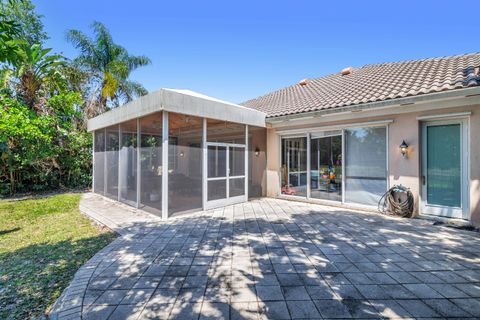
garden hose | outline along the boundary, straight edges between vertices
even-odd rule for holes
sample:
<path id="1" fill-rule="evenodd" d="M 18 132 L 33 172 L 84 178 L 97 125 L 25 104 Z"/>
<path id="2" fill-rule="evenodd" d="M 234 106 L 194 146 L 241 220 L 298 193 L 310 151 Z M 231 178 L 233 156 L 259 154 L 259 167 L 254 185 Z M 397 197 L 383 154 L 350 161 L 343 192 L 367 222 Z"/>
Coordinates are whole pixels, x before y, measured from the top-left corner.
<path id="1" fill-rule="evenodd" d="M 411 216 L 413 212 L 414 208 L 414 198 L 412 193 L 409 188 L 405 187 L 401 185 L 395 185 L 386 192 L 380 199 L 378 203 L 378 209 L 381 213 L 403 217 Z"/>

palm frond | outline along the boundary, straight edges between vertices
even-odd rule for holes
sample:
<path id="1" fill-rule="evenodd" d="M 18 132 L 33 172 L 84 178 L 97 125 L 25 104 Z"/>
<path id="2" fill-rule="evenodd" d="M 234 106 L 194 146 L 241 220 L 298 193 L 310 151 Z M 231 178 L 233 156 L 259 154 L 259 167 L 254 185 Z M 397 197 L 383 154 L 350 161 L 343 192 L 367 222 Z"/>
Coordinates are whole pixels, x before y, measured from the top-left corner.
<path id="1" fill-rule="evenodd" d="M 118 88 L 118 93 L 119 97 L 123 98 L 126 102 L 132 101 L 134 98 L 142 96 L 148 94 L 148 90 L 145 88 L 138 82 L 130 80 L 124 80 L 119 83 Z"/>
<path id="2" fill-rule="evenodd" d="M 151 65 L 151 61 L 148 57 L 141 55 L 143 56 L 129 56 L 126 58 L 126 62 L 130 71 L 130 72 L 140 67 L 149 65 L 150 63 Z"/>
<path id="3" fill-rule="evenodd" d="M 80 50 L 82 56 L 89 56 L 96 55 L 95 45 L 91 39 L 86 35 L 82 32 L 78 30 L 73 29 L 66 32 L 66 40 L 71 43 L 72 43 L 75 48 Z"/>

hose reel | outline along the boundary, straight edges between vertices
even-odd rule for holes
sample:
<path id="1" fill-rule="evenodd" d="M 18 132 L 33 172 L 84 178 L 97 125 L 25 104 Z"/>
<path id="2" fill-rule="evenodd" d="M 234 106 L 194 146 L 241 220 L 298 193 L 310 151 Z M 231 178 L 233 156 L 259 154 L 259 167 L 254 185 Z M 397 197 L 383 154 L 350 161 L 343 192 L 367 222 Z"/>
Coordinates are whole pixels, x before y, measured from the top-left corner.
<path id="1" fill-rule="evenodd" d="M 401 185 L 395 185 L 386 192 L 380 199 L 378 203 L 378 209 L 381 213 L 391 215 L 402 217 L 410 217 L 414 210 L 414 198 L 412 193 L 409 188 Z"/>

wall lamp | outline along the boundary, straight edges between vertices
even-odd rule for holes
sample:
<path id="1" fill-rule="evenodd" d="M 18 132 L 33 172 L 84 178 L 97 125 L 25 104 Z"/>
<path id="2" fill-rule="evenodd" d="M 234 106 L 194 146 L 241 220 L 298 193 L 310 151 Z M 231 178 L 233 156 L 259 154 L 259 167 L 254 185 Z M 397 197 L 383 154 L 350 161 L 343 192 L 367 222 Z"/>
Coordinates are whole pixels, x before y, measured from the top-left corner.
<path id="1" fill-rule="evenodd" d="M 258 157 L 260 153 L 260 150 L 257 146 L 255 149 L 255 156 Z"/>
<path id="2" fill-rule="evenodd" d="M 400 147 L 400 151 L 403 157 L 406 157 L 407 153 L 408 145 L 405 141 L 406 140 L 403 140 L 401 145 L 398 147 Z"/>

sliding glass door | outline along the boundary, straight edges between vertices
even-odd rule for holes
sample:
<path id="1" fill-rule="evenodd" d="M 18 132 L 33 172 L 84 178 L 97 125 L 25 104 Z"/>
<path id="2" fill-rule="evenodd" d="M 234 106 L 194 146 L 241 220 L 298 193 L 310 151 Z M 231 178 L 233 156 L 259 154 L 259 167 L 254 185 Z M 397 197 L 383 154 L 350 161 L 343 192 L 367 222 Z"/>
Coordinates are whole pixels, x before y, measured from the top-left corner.
<path id="1" fill-rule="evenodd" d="M 312 134 L 311 138 L 310 147 L 310 197 L 316 199 L 320 199 L 338 201 L 342 201 L 342 131 Z"/>
<path id="2" fill-rule="evenodd" d="M 371 206 L 376 206 L 380 198 L 387 191 L 387 126 L 382 126 L 371 127 L 349 128 L 333 131 L 315 132 L 303 137 L 284 137 L 281 141 L 281 195 L 305 197 L 309 199 L 316 199 L 343 202 Z"/>
<path id="3" fill-rule="evenodd" d="M 301 196 L 304 197 L 307 195 L 307 137 L 301 137 L 297 138 L 288 138 L 282 139 L 282 159 L 281 174 L 282 184 L 281 193 L 285 195 Z"/>
<path id="4" fill-rule="evenodd" d="M 344 130 L 345 140 L 345 202 L 354 203 L 372 206 L 376 206 L 381 197 L 387 190 L 387 147 L 386 127 L 370 127 L 368 128 L 362 128 L 348 129 Z"/>

